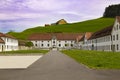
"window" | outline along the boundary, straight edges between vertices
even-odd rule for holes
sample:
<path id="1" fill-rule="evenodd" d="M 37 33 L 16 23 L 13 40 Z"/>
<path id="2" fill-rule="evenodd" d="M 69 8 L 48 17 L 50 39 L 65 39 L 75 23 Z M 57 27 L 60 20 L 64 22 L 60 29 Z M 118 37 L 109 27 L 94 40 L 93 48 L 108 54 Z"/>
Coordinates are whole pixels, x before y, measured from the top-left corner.
<path id="1" fill-rule="evenodd" d="M 112 35 L 111 37 L 111 42 L 112 40 Z"/>
<path id="2" fill-rule="evenodd" d="M 115 35 L 113 35 L 113 42 L 115 39 Z"/>
<path id="3" fill-rule="evenodd" d="M 34 45 L 37 47 L 37 44 Z"/>
<path id="4" fill-rule="evenodd" d="M 64 45 L 67 46 L 67 44 Z"/>
<path id="5" fill-rule="evenodd" d="M 116 40 L 118 40 L 118 33 L 116 36 Z"/>
<path id="6" fill-rule="evenodd" d="M 61 47 L 61 44 L 59 44 L 59 47 Z"/>
<path id="7" fill-rule="evenodd" d="M 117 50 L 119 50 L 119 45 L 117 43 Z"/>
<path id="8" fill-rule="evenodd" d="M 71 44 L 71 47 L 73 47 L 73 44 Z"/>
<path id="9" fill-rule="evenodd" d="M 45 46 L 43 44 L 40 46 Z"/>
<path id="10" fill-rule="evenodd" d="M 51 45 L 47 44 L 48 47 Z"/>
<path id="11" fill-rule="evenodd" d="M 117 31 L 119 27 L 119 26 L 118 24 L 117 27 Z"/>
<path id="12" fill-rule="evenodd" d="M 52 42 L 55 43 L 55 41 Z"/>
<path id="13" fill-rule="evenodd" d="M 106 41 L 110 41 L 110 36 L 108 36 L 108 40 Z"/>

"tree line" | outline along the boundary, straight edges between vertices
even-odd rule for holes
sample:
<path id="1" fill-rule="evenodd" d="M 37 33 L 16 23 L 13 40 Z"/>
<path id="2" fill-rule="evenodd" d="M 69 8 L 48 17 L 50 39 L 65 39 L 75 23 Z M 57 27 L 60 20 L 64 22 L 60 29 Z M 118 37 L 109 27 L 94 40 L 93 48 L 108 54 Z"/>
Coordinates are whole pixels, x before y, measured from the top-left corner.
<path id="1" fill-rule="evenodd" d="M 111 5 L 107 7 L 106 7 L 105 11 L 103 15 L 103 17 L 108 17 L 112 18 L 116 16 L 120 16 L 120 4 L 116 4 L 118 5 Z"/>

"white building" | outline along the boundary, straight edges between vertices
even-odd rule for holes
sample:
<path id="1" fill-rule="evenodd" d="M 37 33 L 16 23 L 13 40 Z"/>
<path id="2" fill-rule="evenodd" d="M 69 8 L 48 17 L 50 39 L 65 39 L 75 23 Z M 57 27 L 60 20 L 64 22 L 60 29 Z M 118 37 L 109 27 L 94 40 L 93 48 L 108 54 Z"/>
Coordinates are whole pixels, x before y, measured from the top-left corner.
<path id="1" fill-rule="evenodd" d="M 0 51 L 7 51 L 18 50 L 18 40 L 11 36 L 6 34 L 0 33 L 0 37 L 3 42 L 4 40 L 4 44 L 2 44 L 2 50 Z"/>
<path id="2" fill-rule="evenodd" d="M 91 50 L 91 47 L 89 46 L 91 46 L 89 38 L 92 36 L 92 32 L 87 32 L 80 38 L 79 39 L 79 44 L 81 48 L 81 49 L 86 50 Z"/>
<path id="3" fill-rule="evenodd" d="M 95 32 L 92 36 L 90 40 L 92 40 L 92 48 L 93 50 L 106 51 L 111 51 L 111 42 L 112 42 L 111 38 L 111 34 L 113 26 L 108 26 L 110 27 L 107 27 L 99 31 Z"/>
<path id="4" fill-rule="evenodd" d="M 91 50 L 106 51 L 111 51 L 112 40 L 111 39 L 111 34 L 113 26 L 109 26 L 111 27 L 107 27 L 92 34 L 93 33 L 89 34 L 91 33 L 86 33 L 83 37 L 82 39 L 81 37 L 79 44 L 81 44 L 82 47 L 82 49 L 87 50 Z M 82 44 L 80 43 L 84 43 Z"/>
<path id="5" fill-rule="evenodd" d="M 120 16 L 117 16 L 115 21 L 114 25 L 107 27 L 94 33 L 88 38 L 84 37 L 89 35 L 87 34 L 85 34 L 79 41 L 79 45 L 82 46 L 81 49 L 90 50 L 106 51 L 111 51 L 115 52 L 113 51 L 117 52 L 120 51 Z"/>
<path id="6" fill-rule="evenodd" d="M 46 48 L 44 49 L 54 48 L 65 49 L 66 48 L 71 49 L 69 48 L 74 48 L 74 45 L 76 41 L 77 36 L 82 35 L 79 33 L 36 33 L 38 34 L 33 34 L 27 39 L 30 40 L 32 42 L 33 42 L 35 48 Z"/>
<path id="7" fill-rule="evenodd" d="M 0 38 L 0 52 L 4 51 L 4 45 L 5 45 L 4 41 Z"/>
<path id="8" fill-rule="evenodd" d="M 113 26 L 112 33 L 112 44 L 111 42 L 112 46 L 112 50 L 117 52 L 120 51 L 120 16 L 117 16 L 115 22 Z"/>

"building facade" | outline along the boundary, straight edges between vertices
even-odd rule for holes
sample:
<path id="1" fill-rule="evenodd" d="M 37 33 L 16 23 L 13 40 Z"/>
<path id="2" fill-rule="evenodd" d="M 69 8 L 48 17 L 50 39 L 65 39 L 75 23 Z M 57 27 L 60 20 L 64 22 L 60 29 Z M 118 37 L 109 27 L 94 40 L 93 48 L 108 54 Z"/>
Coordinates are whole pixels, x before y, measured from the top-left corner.
<path id="1" fill-rule="evenodd" d="M 112 36 L 111 34 L 112 38 L 112 50 L 117 52 L 120 51 L 120 16 L 117 16 L 114 24 L 113 27 L 112 32 Z"/>
<path id="2" fill-rule="evenodd" d="M 88 50 L 93 50 L 104 51 L 108 51 L 119 52 L 120 50 L 120 16 L 117 16 L 115 20 L 114 25 L 110 26 L 96 32 L 91 35 L 87 34 L 84 34 L 82 38 L 80 39 L 79 40 L 79 44 L 81 47 L 81 49 Z M 89 36 L 89 38 L 86 38 L 86 36 Z"/>
<path id="3" fill-rule="evenodd" d="M 2 41 L 1 47 L 1 51 L 7 51 L 18 50 L 18 40 L 15 38 L 11 36 L 6 34 L 0 33 L 0 37 Z"/>
<path id="4" fill-rule="evenodd" d="M 47 49 L 54 48 L 64 49 L 69 48 L 67 49 L 73 48 L 74 48 L 74 47 L 76 40 L 77 36 L 82 34 L 78 33 L 36 33 L 38 34 L 33 34 L 30 36 L 29 36 L 28 40 L 32 42 L 33 42 L 35 48 Z"/>
<path id="5" fill-rule="evenodd" d="M 4 45 L 5 45 L 4 41 L 0 38 L 0 52 L 4 51 Z"/>

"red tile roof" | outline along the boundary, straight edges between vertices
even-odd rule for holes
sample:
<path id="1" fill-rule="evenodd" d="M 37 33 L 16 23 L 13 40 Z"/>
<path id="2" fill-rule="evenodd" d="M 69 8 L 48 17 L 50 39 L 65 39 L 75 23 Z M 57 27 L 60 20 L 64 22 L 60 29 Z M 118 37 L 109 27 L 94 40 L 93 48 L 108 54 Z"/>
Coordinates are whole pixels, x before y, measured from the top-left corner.
<path id="1" fill-rule="evenodd" d="M 28 40 L 51 40 L 52 36 L 51 34 L 47 33 L 35 33 L 33 34 L 28 37 Z"/>
<path id="2" fill-rule="evenodd" d="M 79 35 L 76 40 L 78 43 L 83 37 L 83 35 Z"/>
<path id="3" fill-rule="evenodd" d="M 59 34 L 55 34 L 57 39 L 60 40 L 76 40 L 78 36 L 83 35 L 80 33 L 57 33 Z"/>
<path id="4" fill-rule="evenodd" d="M 87 32 L 84 34 L 85 35 L 81 37 L 83 38 L 79 39 L 79 41 L 83 41 L 86 36 L 86 39 L 90 39 L 93 33 L 91 32 Z"/>
<path id="5" fill-rule="evenodd" d="M 30 35 L 28 39 L 29 40 L 50 40 L 55 36 L 57 40 L 76 40 L 76 38 L 80 35 L 82 34 L 80 33 L 37 33 Z"/>
<path id="6" fill-rule="evenodd" d="M 0 37 L 0 43 L 5 43 L 4 40 L 3 41 Z"/>
<path id="7" fill-rule="evenodd" d="M 105 36 L 110 35 L 111 35 L 112 29 L 113 29 L 113 25 L 108 27 L 107 27 L 101 30 L 94 33 L 90 39 L 93 39 Z"/>
<path id="8" fill-rule="evenodd" d="M 85 36 L 87 40 L 88 39 L 92 36 L 93 33 L 91 32 L 86 32 Z"/>
<path id="9" fill-rule="evenodd" d="M 0 37 L 4 37 L 5 35 L 2 33 L 0 33 Z"/>
<path id="10" fill-rule="evenodd" d="M 6 34 L 0 33 L 0 37 L 6 37 L 14 39 L 16 39 L 16 38 L 8 34 Z"/>

